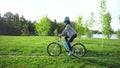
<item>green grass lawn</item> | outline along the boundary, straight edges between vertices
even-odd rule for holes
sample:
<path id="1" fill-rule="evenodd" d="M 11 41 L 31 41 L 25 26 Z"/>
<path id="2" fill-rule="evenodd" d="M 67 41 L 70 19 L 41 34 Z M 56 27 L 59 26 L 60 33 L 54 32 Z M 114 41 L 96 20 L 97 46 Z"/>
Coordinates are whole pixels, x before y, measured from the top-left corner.
<path id="1" fill-rule="evenodd" d="M 93 39 L 83 38 L 79 41 L 82 43 L 86 46 L 87 50 L 85 57 L 77 58 L 75 58 L 67 56 L 67 52 L 66 54 L 63 50 L 63 52 L 60 56 L 56 57 L 52 57 L 48 55 L 46 50 L 47 46 L 50 42 L 56 41 L 57 37 L 45 36 L 0 36 L 0 68 L 120 68 L 120 40 L 116 39 L 117 40 L 113 39 L 109 40 L 105 39 L 104 42 L 104 48 L 101 47 L 101 44 L 102 40 L 100 39 Z M 78 42 L 78 38 L 76 39 L 75 39 L 73 43 Z"/>

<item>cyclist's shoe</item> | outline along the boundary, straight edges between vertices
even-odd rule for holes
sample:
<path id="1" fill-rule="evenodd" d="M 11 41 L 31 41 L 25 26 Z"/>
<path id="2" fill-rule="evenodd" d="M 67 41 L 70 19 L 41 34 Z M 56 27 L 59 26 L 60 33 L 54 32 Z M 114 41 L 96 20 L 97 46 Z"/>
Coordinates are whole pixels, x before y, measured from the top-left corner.
<path id="1" fill-rule="evenodd" d="M 74 52 L 73 51 L 69 51 L 68 57 L 69 56 L 73 56 Z"/>

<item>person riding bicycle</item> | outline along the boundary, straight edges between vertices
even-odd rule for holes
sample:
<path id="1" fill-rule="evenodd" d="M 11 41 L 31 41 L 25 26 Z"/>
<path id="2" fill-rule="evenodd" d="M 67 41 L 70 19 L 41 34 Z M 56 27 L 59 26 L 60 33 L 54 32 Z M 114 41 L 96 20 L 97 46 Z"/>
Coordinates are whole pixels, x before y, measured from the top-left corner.
<path id="1" fill-rule="evenodd" d="M 65 17 L 64 22 L 66 26 L 61 34 L 58 35 L 61 36 L 65 36 L 65 39 L 68 45 L 69 49 L 68 48 L 69 51 L 69 55 L 68 53 L 69 56 L 73 55 L 73 53 L 72 48 L 70 44 L 77 36 L 75 29 L 71 26 L 69 17 Z M 68 38 L 69 38 L 69 39 L 68 40 Z"/>

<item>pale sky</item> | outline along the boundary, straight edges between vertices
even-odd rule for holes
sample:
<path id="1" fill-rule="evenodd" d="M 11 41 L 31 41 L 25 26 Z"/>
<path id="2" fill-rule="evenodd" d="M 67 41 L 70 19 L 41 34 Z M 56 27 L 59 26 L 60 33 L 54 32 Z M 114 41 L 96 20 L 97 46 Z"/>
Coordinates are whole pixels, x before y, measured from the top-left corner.
<path id="1" fill-rule="evenodd" d="M 32 21 L 41 19 L 43 16 L 47 14 L 50 19 L 52 20 L 56 19 L 58 22 L 63 21 L 65 16 L 69 16 L 71 20 L 71 21 L 75 21 L 76 20 L 78 16 L 82 16 L 84 19 L 85 20 L 89 17 L 90 13 L 90 12 L 94 12 L 96 17 L 98 18 L 99 10 L 99 0 L 0 0 L 0 14 L 2 15 L 6 13 L 8 11 L 9 11 L 15 14 L 16 13 L 20 14 L 18 15 L 22 15 L 27 19 L 28 19 Z M 112 17 L 112 21 L 111 25 L 114 30 L 120 29 L 120 24 L 118 20 L 118 18 L 120 14 L 120 0 L 107 0 L 107 10 L 111 13 Z M 97 27 L 96 25 L 95 27 Z"/>

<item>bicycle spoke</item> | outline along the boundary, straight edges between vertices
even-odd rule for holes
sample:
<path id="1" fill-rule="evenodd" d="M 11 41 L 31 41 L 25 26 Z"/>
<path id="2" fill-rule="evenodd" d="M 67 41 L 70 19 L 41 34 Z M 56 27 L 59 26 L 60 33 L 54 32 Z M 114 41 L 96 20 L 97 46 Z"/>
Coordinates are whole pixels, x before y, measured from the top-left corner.
<path id="1" fill-rule="evenodd" d="M 58 45 L 56 44 L 53 50 L 55 50 L 56 49 Z"/>
<path id="2" fill-rule="evenodd" d="M 76 43 L 78 44 L 74 44 L 72 47 L 72 48 L 74 52 L 74 56 L 77 57 L 83 57 L 85 55 L 86 51 L 86 49 L 84 45 L 80 43 Z"/>
<path id="3" fill-rule="evenodd" d="M 59 44 L 54 42 L 52 43 L 50 43 L 47 48 L 47 51 L 50 56 L 58 56 L 61 52 L 61 48 Z"/>

